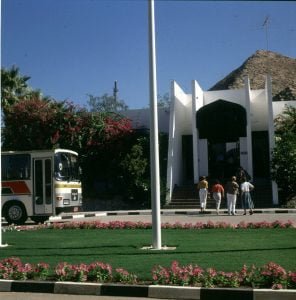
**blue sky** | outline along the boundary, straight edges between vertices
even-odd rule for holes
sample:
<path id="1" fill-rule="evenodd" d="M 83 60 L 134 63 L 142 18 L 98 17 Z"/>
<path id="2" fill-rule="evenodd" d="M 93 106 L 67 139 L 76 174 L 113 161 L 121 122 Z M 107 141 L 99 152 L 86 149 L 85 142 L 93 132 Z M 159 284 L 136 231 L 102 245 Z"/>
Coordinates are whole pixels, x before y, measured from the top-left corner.
<path id="1" fill-rule="evenodd" d="M 44 95 L 48 95 L 58 100 L 68 99 L 82 106 L 86 105 L 89 94 L 99 96 L 105 93 L 112 94 L 114 81 L 118 80 L 119 98 L 124 100 L 130 108 L 141 108 L 149 106 L 148 39 L 148 0 L 2 0 L 1 45 L 1 66 L 7 68 L 15 65 L 19 67 L 21 74 L 31 76 L 29 83 L 32 87 L 40 89 Z M 257 50 L 266 49 L 296 58 L 296 2 L 289 1 L 161 1 L 155 0 L 158 94 L 169 92 L 171 80 L 176 80 L 186 92 L 190 93 L 191 80 L 196 79 L 205 91 L 240 65 Z M 268 44 L 267 44 L 265 27 L 261 26 L 268 15 Z"/>

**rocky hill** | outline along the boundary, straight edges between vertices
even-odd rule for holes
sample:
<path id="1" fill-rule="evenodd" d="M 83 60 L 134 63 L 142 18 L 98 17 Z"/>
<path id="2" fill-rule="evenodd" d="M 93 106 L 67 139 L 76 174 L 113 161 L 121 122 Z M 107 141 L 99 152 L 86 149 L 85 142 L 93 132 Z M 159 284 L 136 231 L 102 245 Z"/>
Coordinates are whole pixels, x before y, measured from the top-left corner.
<path id="1" fill-rule="evenodd" d="M 250 81 L 251 89 L 260 89 L 264 88 L 265 82 L 265 75 L 270 74 L 272 78 L 273 97 L 274 97 L 282 93 L 288 91 L 294 95 L 296 95 L 296 59 L 281 55 L 281 54 L 270 51 L 258 50 L 255 54 L 250 57 L 238 68 L 233 71 L 223 79 L 215 84 L 215 85 L 208 90 L 212 91 L 215 90 L 236 89 L 244 87 L 244 77 L 248 74 Z"/>

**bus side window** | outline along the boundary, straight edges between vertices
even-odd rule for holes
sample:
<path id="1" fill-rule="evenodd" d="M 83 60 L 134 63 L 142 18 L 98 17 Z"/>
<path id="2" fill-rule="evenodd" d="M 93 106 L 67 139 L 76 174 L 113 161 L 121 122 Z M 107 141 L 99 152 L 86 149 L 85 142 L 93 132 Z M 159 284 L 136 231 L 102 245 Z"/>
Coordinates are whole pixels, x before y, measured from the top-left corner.
<path id="1" fill-rule="evenodd" d="M 8 155 L 3 155 L 2 158 L 2 179 L 5 180 L 16 180 L 23 179 L 21 180 L 29 179 L 30 177 L 30 155 L 28 154 L 12 154 Z"/>
<path id="2" fill-rule="evenodd" d="M 9 160 L 9 156 L 4 155 L 1 157 L 2 161 L 2 166 L 1 170 L 2 176 L 2 180 L 9 180 L 11 178 L 11 174 Z"/>

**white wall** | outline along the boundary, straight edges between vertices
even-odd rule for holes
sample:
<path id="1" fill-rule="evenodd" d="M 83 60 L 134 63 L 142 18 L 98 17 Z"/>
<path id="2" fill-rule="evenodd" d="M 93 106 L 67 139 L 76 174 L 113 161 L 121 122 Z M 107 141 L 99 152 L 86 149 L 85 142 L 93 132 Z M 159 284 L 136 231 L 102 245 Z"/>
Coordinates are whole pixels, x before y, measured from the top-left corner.
<path id="1" fill-rule="evenodd" d="M 182 180 L 183 176 L 182 171 L 182 135 L 191 133 L 191 95 L 185 94 L 184 92 L 174 80 L 171 86 L 171 108 L 169 137 L 168 154 L 167 181 L 167 188 L 169 191 L 168 198 L 171 199 L 172 190 L 176 184 L 178 185 L 182 184 Z"/>
<path id="2" fill-rule="evenodd" d="M 199 158 L 199 156 L 200 150 L 198 146 L 199 136 L 198 130 L 196 127 L 196 112 L 203 106 L 204 102 L 204 92 L 196 80 L 192 81 L 192 133 L 193 139 L 192 137 L 193 145 L 193 162 L 194 183 L 198 183 L 200 175 Z"/>
<path id="3" fill-rule="evenodd" d="M 266 94 L 264 89 L 260 90 L 250 90 L 251 106 L 250 104 L 251 118 L 251 125 L 252 131 L 264 131 L 268 130 L 268 112 L 267 105 L 268 107 L 267 101 Z"/>
<path id="4" fill-rule="evenodd" d="M 243 88 L 244 89 L 231 90 L 211 91 L 204 91 L 204 105 L 210 104 L 211 103 L 219 99 L 221 99 L 238 104 L 242 105 L 243 107 L 245 104 L 245 89 Z"/>
<path id="5" fill-rule="evenodd" d="M 278 115 L 282 113 L 285 108 L 285 106 L 292 106 L 296 108 L 296 100 L 292 100 L 294 101 L 277 101 L 272 103 L 273 107 L 273 116 L 274 118 Z"/>
<path id="6" fill-rule="evenodd" d="M 123 115 L 131 120 L 133 129 L 148 128 L 149 130 L 150 126 L 150 110 L 149 108 L 146 108 L 142 109 L 138 109 L 123 111 L 119 113 Z M 159 132 L 169 133 L 169 125 L 170 109 L 168 108 L 158 108 L 158 126 Z"/>
<path id="7" fill-rule="evenodd" d="M 246 128 L 247 148 L 247 166 L 249 167 L 245 168 L 252 178 L 253 176 L 253 162 L 252 141 L 252 135 L 251 108 L 251 92 L 250 81 L 248 76 L 244 76 L 245 92 L 245 105 L 244 105 L 246 112 L 247 125 Z"/>

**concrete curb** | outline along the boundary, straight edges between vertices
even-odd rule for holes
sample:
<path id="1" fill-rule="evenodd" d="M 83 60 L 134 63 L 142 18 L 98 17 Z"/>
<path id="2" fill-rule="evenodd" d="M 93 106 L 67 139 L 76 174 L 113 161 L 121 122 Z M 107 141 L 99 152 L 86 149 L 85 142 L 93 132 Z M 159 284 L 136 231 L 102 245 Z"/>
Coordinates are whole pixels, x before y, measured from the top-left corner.
<path id="1" fill-rule="evenodd" d="M 52 222 L 66 220 L 94 217 L 105 216 L 112 216 L 145 215 L 151 215 L 151 210 L 136 210 L 134 211 L 113 211 L 99 212 L 73 213 L 74 214 L 67 213 L 56 216 L 50 217 L 48 222 Z M 184 210 L 181 209 L 177 210 L 161 210 L 161 215 L 167 216 L 182 215 L 200 215 L 199 211 L 195 209 L 189 210 Z M 296 209 L 255 209 L 253 214 L 287 214 L 296 213 Z M 210 209 L 203 213 L 203 215 L 216 215 L 216 210 Z M 220 213 L 221 215 L 225 214 L 225 215 L 229 214 L 227 210 L 221 210 Z"/>
<path id="2" fill-rule="evenodd" d="M 286 300 L 292 300 L 296 299 L 296 290 L 280 290 L 241 288 L 209 288 L 189 287 L 169 286 L 147 285 L 134 285 L 112 284 L 88 283 L 62 282 L 57 282 L 35 281 L 30 280 L 26 281 L 0 280 L 0 292 L 15 292 L 38 293 L 62 294 L 77 295 L 84 295 L 130 297 L 156 298 L 165 299 L 181 299 L 204 300 L 227 300 Z"/>

